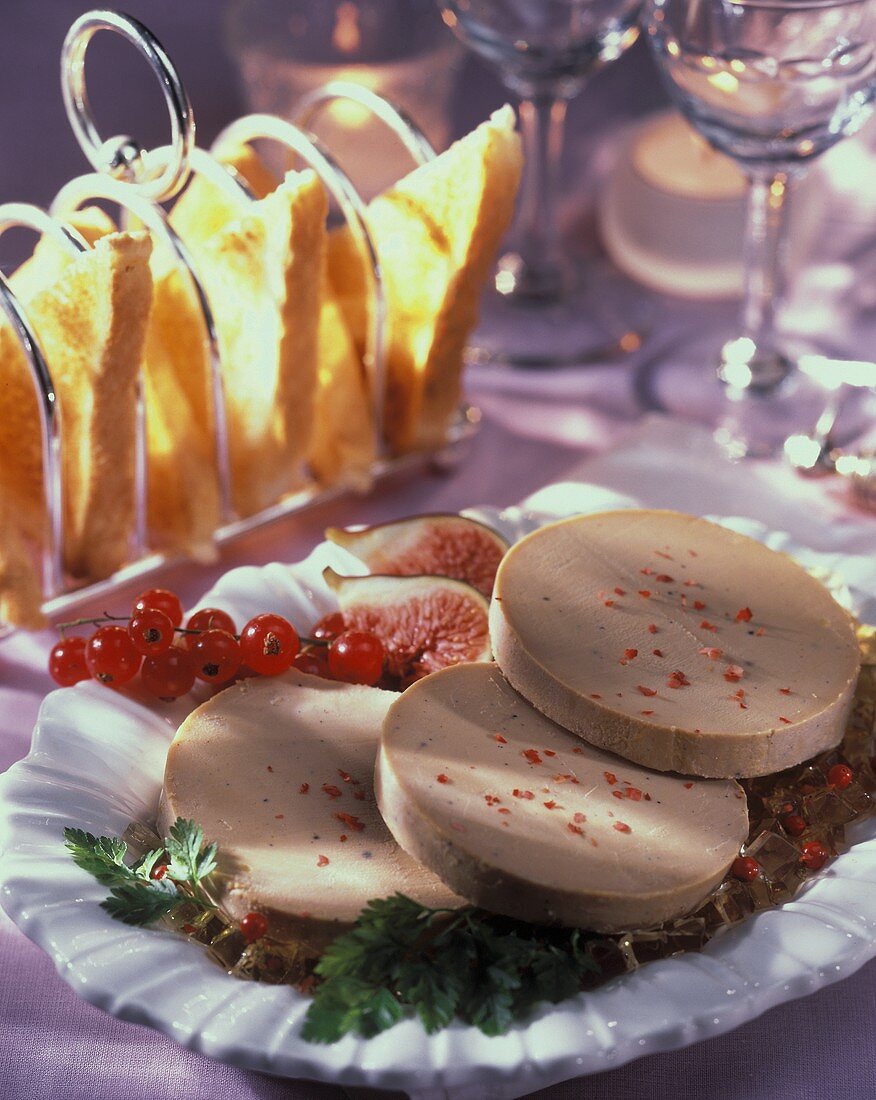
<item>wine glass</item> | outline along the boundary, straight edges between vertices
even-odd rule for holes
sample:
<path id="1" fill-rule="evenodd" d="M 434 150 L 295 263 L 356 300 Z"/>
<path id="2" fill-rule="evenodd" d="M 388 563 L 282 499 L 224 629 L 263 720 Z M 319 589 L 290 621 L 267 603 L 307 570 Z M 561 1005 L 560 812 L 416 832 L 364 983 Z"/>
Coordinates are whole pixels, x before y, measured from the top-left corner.
<path id="1" fill-rule="evenodd" d="M 788 205 L 793 186 L 813 159 L 861 126 L 871 112 L 876 88 L 876 0 L 646 0 L 646 29 L 664 82 L 679 109 L 713 146 L 737 160 L 749 180 L 743 256 L 744 275 L 742 307 L 737 332 L 719 349 L 717 369 L 725 400 L 716 438 L 735 456 L 776 454 L 789 432 L 813 422 L 811 383 L 796 369 L 794 337 L 777 332 L 776 315 L 786 283 L 785 254 Z"/>
<path id="2" fill-rule="evenodd" d="M 594 321 L 600 290 L 605 298 L 610 288 L 602 283 L 596 293 L 562 251 L 557 216 L 557 185 L 567 105 L 599 68 L 619 57 L 639 36 L 637 20 L 642 0 L 438 0 L 445 22 L 473 50 L 494 65 L 506 87 L 521 99 L 519 110 L 525 167 L 511 249 L 499 260 L 492 293 L 488 292 L 482 305 L 482 322 L 468 351 L 473 361 L 525 366 L 554 366 L 598 357 L 601 348 L 617 344 L 619 350 L 631 350 L 639 344 L 634 332 L 614 332 Z"/>

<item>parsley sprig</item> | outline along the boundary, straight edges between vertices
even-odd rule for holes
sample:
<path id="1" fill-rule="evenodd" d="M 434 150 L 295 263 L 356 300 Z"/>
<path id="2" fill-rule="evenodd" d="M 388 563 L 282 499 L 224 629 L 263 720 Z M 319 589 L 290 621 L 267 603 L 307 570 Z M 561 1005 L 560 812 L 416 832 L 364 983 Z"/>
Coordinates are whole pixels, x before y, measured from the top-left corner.
<path id="1" fill-rule="evenodd" d="M 458 1018 L 491 1036 L 503 1034 L 538 1002 L 558 1002 L 579 993 L 587 973 L 600 970 L 586 950 L 587 933 L 578 930 L 538 928 L 470 907 L 455 910 L 428 908 L 399 893 L 392 897 L 370 901 L 351 930 L 334 940 L 316 964 L 314 997 L 304 1021 L 302 1036 L 313 1042 L 332 1043 L 351 1032 L 370 1037 L 395 1025 L 410 1007 L 431 1034 Z M 112 917 L 132 925 L 150 925 L 184 904 L 215 909 L 202 884 L 216 868 L 217 845 L 205 845 L 203 830 L 192 821 L 177 818 L 161 848 L 150 850 L 133 863 L 126 863 L 127 845 L 121 838 L 97 837 L 78 828 L 65 828 L 66 845 L 76 863 L 111 890 L 101 905 Z M 151 877 L 159 864 L 167 867 L 159 878 Z"/>
<path id="2" fill-rule="evenodd" d="M 309 1041 L 330 1043 L 353 1031 L 368 1037 L 393 1026 L 403 1017 L 406 1005 L 414 1009 L 429 1034 L 447 1026 L 455 1016 L 491 1035 L 500 1035 L 541 1000 L 556 1003 L 580 992 L 585 974 L 599 969 L 585 950 L 585 934 L 577 930 L 547 930 L 500 918 L 470 907 L 459 910 L 430 909 L 399 893 L 392 897 L 369 902 L 353 929 L 330 944 L 316 967 L 319 982 L 301 1033 Z"/>
<path id="3" fill-rule="evenodd" d="M 216 868 L 216 844 L 205 847 L 203 830 L 192 821 L 178 818 L 171 827 L 163 849 L 150 850 L 130 865 L 124 862 L 128 850 L 125 841 L 116 837 L 97 837 L 81 829 L 67 827 L 64 832 L 66 845 L 77 865 L 88 872 L 101 884 L 110 888 L 110 896 L 100 904 L 114 918 L 131 925 L 148 925 L 171 913 L 181 904 L 193 902 L 205 910 L 213 907 L 201 883 Z M 167 872 L 160 878 L 151 877 L 155 868 L 167 859 Z"/>

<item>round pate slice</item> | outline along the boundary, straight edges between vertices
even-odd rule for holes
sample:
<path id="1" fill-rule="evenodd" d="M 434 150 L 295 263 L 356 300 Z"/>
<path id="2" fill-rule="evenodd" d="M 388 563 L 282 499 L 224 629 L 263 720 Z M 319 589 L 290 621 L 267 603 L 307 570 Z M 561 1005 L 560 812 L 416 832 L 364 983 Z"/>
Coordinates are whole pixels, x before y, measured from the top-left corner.
<path id="1" fill-rule="evenodd" d="M 536 923 L 552 923 L 609 932 L 648 927 L 691 911 L 722 878 L 748 833 L 745 793 L 734 780 L 687 780 L 646 770 L 581 742 L 533 708 L 511 688 L 494 663 L 453 666 L 413 685 L 390 708 L 384 725 L 375 783 L 381 813 L 401 846 L 441 878 L 455 892 L 492 911 Z"/>
<path id="2" fill-rule="evenodd" d="M 577 517 L 538 529 L 511 549 L 499 567 L 489 624 L 494 657 L 509 682 L 542 712 L 591 743 L 653 768 L 711 777 L 745 777 L 769 774 L 797 764 L 841 741 L 860 663 L 852 618 L 811 575 L 789 557 L 701 518 L 668 511 L 628 510 Z"/>
<path id="3" fill-rule="evenodd" d="M 219 847 L 219 881 L 223 906 L 236 919 L 255 909 L 267 915 L 273 938 L 302 940 L 318 947 L 351 924 L 368 901 L 400 891 L 422 903 L 436 907 L 462 904 L 441 882 L 398 847 L 381 818 L 374 799 L 373 774 L 381 724 L 396 693 L 324 680 L 294 671 L 279 677 L 241 681 L 197 708 L 180 727 L 168 752 L 158 820 L 162 836 L 177 816 L 194 819 Z"/>

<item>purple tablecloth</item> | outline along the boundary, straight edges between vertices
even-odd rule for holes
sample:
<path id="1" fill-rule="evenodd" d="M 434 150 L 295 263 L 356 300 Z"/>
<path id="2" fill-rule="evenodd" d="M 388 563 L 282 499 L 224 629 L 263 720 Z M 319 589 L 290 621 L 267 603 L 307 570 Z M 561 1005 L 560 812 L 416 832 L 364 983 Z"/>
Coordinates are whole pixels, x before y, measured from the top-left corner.
<path id="1" fill-rule="evenodd" d="M 547 482 L 563 478 L 582 458 L 619 440 L 642 410 L 632 366 L 563 375 L 561 399 L 545 384 L 543 401 L 502 392 L 487 382 L 473 390 L 486 415 L 465 463 L 453 475 L 387 483 L 368 500 L 347 500 L 280 523 L 269 531 L 239 541 L 215 568 L 174 567 L 159 579 L 191 602 L 224 570 L 240 563 L 298 559 L 310 549 L 328 523 L 370 522 L 417 511 L 451 510 L 475 503 L 512 504 Z M 227 1067 L 183 1050 L 157 1033 L 115 1020 L 83 1002 L 54 974 L 51 963 L 0 914 L 0 1099 L 5 1100 L 165 1100 L 211 1100 L 218 1096 L 334 1100 L 348 1095 L 342 1088 L 303 1082 L 286 1082 Z M 787 1004 L 729 1034 L 673 1054 L 651 1056 L 614 1071 L 535 1093 L 546 1100 L 583 1096 L 691 1100 L 723 1095 L 749 1100 L 840 1100 L 876 1096 L 876 1060 L 873 1037 L 876 1002 L 876 963 L 807 999 Z M 0 12 L 0 198 L 47 202 L 63 180 L 85 168 L 64 121 L 57 85 L 57 58 L 65 27 L 87 4 L 72 0 L 35 4 L 6 0 Z M 196 107 L 203 142 L 242 108 L 229 62 L 222 49 L 219 4 L 208 0 L 133 0 L 123 6 L 149 23 L 183 69 Z M 53 637 L 48 633 L 0 640 L 0 772 L 26 753 L 40 700 L 51 685 L 43 667 Z M 578 136 L 606 126 L 612 112 L 627 118 L 654 99 L 653 75 L 643 55 L 635 52 L 602 78 L 571 112 Z M 163 120 L 155 100 L 149 100 L 152 118 L 139 105 L 150 78 L 125 72 L 125 82 L 101 120 L 106 132 L 132 132 L 148 145 L 161 140 Z M 473 68 L 463 78 L 479 95 L 460 97 L 456 116 L 461 129 L 476 121 L 502 96 L 493 83 Z M 831 506 L 823 514 L 843 517 L 843 505 L 834 486 L 806 490 Z M 866 547 L 867 527 L 857 527 L 860 553 Z M 710 510 L 723 511 L 719 492 Z M 582 136 L 572 159 L 581 162 Z M 872 521 L 872 545 L 876 549 L 876 521 Z"/>

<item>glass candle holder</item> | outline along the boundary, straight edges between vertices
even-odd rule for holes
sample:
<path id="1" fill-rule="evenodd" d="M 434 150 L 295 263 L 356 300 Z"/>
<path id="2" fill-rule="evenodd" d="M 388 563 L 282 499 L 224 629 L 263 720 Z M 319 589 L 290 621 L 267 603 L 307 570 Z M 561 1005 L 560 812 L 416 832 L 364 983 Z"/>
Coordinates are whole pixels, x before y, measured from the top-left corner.
<path id="1" fill-rule="evenodd" d="M 294 120 L 296 103 L 320 86 L 338 80 L 359 84 L 389 99 L 415 120 L 437 150 L 447 147 L 450 135 L 449 102 L 462 50 L 443 24 L 432 0 L 231 0 L 226 11 L 226 31 L 230 49 L 239 67 L 249 109 Z M 344 167 L 365 199 L 370 199 L 412 169 L 410 156 L 395 137 L 365 107 L 345 99 L 328 102 L 314 119 L 312 128 Z M 288 165 L 276 163 L 271 166 L 282 171 Z"/>

